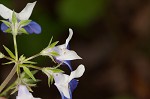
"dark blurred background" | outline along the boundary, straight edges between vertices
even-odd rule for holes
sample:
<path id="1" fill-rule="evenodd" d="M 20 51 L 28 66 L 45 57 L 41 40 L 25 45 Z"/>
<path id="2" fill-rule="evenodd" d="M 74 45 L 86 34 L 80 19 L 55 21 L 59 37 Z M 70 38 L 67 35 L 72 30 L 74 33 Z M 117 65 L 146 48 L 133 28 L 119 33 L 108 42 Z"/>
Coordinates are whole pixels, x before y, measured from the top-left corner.
<path id="1" fill-rule="evenodd" d="M 150 0 L 37 0 L 37 3 L 30 18 L 40 24 L 42 28 L 42 33 L 38 35 L 33 34 L 31 35 L 21 35 L 17 37 L 18 46 L 19 50 L 19 55 L 23 54 L 28 57 L 37 53 L 47 46 L 52 35 L 54 37 L 54 41 L 59 40 L 59 44 L 63 44 L 68 36 L 68 28 L 72 28 L 74 30 L 74 34 L 72 39 L 70 43 L 70 48 L 76 51 L 84 60 L 76 60 L 72 62 L 72 66 L 75 70 L 79 64 L 84 64 L 86 68 L 86 72 L 84 74 L 79 80 L 79 84 L 77 88 L 73 94 L 73 99 L 150 99 Z M 43 73 L 39 72 L 35 77 L 44 80 L 38 83 L 38 87 L 33 88 L 34 92 L 34 96 L 40 97 L 43 99 L 59 99 L 61 98 L 57 89 L 53 84 L 49 89 L 47 83 L 47 77 Z M 13 9 L 17 12 L 20 12 L 24 8 L 26 4 L 30 2 L 34 2 L 34 0 L 0 0 L 0 3 L 3 4 L 11 9 Z M 4 49 L 1 45 L 5 45 L 13 51 L 12 35 L 8 34 L 0 33 L 0 34 L 0 51 L 5 53 Z M 2 82 L 9 72 L 13 65 L 1 65 L 0 74 L 0 82 Z M 40 66 L 51 66 L 51 60 L 47 57 L 41 57 L 34 60 L 38 61 Z M 69 72 L 67 67 L 63 66 L 62 69 Z M 7 60 L 1 60 L 2 63 Z"/>

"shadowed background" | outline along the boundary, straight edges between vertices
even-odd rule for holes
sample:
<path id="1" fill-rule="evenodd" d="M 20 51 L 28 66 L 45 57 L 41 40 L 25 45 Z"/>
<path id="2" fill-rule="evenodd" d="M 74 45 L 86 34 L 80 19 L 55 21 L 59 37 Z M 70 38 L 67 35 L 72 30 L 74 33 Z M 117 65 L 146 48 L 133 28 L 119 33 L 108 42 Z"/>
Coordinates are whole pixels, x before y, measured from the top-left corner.
<path id="1" fill-rule="evenodd" d="M 47 46 L 52 35 L 54 37 L 54 41 L 59 40 L 59 44 L 63 44 L 68 36 L 68 28 L 72 28 L 74 31 L 73 39 L 72 37 L 70 44 L 70 48 L 76 51 L 84 60 L 78 60 L 72 61 L 72 66 L 74 70 L 80 64 L 84 64 L 86 68 L 86 72 L 84 74 L 79 80 L 79 84 L 76 90 L 74 91 L 73 96 L 74 99 L 93 99 L 91 98 L 100 99 L 150 99 L 150 44 L 150 4 L 149 0 L 37 0 L 37 3 L 30 18 L 40 24 L 42 28 L 42 33 L 38 35 L 33 34 L 31 35 L 21 35 L 17 37 L 18 46 L 19 52 L 19 56 L 23 54 L 28 57 L 37 53 Z M 61 98 L 57 89 L 53 84 L 49 89 L 47 83 L 47 76 L 40 72 L 35 77 L 44 80 L 38 83 L 38 87 L 33 88 L 34 92 L 34 96 L 42 97 L 40 98 L 44 99 L 59 99 Z M 24 8 L 26 4 L 30 2 L 34 2 L 34 0 L 1 0 L 0 3 L 3 4 L 11 9 L 13 9 L 17 12 L 20 12 Z M 12 50 L 14 50 L 13 48 L 12 35 L 0 32 L 0 51 L 6 53 L 1 45 L 5 45 Z M 12 65 L 1 65 L 0 74 L 0 81 L 1 83 L 8 74 L 12 67 Z M 35 59 L 35 61 L 38 61 L 40 66 L 51 66 L 51 60 L 47 57 L 40 57 Z M 69 73 L 67 66 L 64 66 L 61 68 Z M 1 62 L 5 62 L 7 60 L 1 60 Z"/>

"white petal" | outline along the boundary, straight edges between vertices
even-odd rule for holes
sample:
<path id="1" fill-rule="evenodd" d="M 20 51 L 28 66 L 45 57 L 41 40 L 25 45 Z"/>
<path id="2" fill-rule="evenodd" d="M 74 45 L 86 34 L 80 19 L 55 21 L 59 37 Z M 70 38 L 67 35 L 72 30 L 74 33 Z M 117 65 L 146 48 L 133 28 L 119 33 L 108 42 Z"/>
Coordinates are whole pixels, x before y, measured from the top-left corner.
<path id="1" fill-rule="evenodd" d="M 0 16 L 1 16 L 5 19 L 11 19 L 12 15 L 12 12 L 14 12 L 2 4 L 0 4 Z"/>
<path id="2" fill-rule="evenodd" d="M 69 60 L 82 59 L 80 56 L 78 56 L 76 52 L 72 50 L 64 49 L 62 49 L 60 53 L 59 51 L 59 56 L 56 56 L 56 59 L 63 61 L 64 60 Z"/>
<path id="3" fill-rule="evenodd" d="M 67 49 L 68 44 L 71 39 L 73 35 L 73 31 L 70 27 L 69 29 L 69 34 L 68 39 L 67 37 L 65 44 Z"/>
<path id="4" fill-rule="evenodd" d="M 60 92 L 62 92 L 65 97 L 70 99 L 69 89 L 68 84 L 62 85 L 58 85 L 56 82 L 55 84 L 56 86 Z"/>
<path id="5" fill-rule="evenodd" d="M 85 69 L 84 65 L 80 64 L 82 65 L 79 65 L 77 69 L 71 72 L 70 76 L 69 77 L 69 83 L 72 79 L 81 77 L 85 71 Z"/>
<path id="6" fill-rule="evenodd" d="M 28 95 L 32 95 L 31 94 L 26 87 L 27 86 L 21 85 L 19 85 L 18 92 L 18 96 L 24 95 L 24 94 Z"/>
<path id="7" fill-rule="evenodd" d="M 23 85 L 19 85 L 18 92 L 18 97 L 17 95 L 16 99 L 42 99 L 40 98 L 34 98 L 30 92 L 28 91 L 27 87 Z"/>
<path id="8" fill-rule="evenodd" d="M 69 75 L 64 74 L 60 73 L 54 73 L 54 76 L 55 84 L 59 91 L 62 92 L 65 97 L 70 98 L 69 89 L 69 84 L 68 86 L 69 82 L 68 83 L 69 79 Z"/>
<path id="9" fill-rule="evenodd" d="M 55 82 L 55 83 L 60 84 L 65 84 L 68 80 L 69 78 L 69 76 L 65 74 L 59 73 L 55 73 L 53 74 Z M 69 83 L 70 82 L 68 82 L 68 83 Z"/>
<path id="10" fill-rule="evenodd" d="M 36 1 L 32 3 L 28 3 L 24 9 L 18 14 L 18 19 L 21 20 L 28 20 L 31 15 L 33 9 L 36 3 Z"/>

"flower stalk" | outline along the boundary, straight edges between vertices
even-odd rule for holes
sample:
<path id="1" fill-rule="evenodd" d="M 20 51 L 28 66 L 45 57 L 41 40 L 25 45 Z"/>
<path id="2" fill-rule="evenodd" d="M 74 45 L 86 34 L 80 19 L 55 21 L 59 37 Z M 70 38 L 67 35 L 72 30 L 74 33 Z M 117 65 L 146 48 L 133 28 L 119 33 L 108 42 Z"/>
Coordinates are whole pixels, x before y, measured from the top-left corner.
<path id="1" fill-rule="evenodd" d="M 13 68 L 9 74 L 3 82 L 0 87 L 0 94 L 1 92 L 4 88 L 9 82 L 12 78 L 16 72 L 17 67 L 16 63 Z"/>

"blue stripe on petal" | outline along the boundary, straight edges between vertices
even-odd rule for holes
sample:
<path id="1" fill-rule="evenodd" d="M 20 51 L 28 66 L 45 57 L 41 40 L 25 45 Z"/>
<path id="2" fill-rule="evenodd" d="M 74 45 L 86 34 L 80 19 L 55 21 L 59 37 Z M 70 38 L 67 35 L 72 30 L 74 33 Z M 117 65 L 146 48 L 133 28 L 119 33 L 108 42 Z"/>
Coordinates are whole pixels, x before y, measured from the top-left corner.
<path id="1" fill-rule="evenodd" d="M 41 32 L 41 26 L 37 23 L 33 21 L 31 21 L 28 25 L 23 27 L 28 33 L 33 34 L 31 33 L 40 34 Z"/>
<path id="2" fill-rule="evenodd" d="M 1 25 L 1 29 L 4 33 L 8 28 L 8 26 L 6 26 L 3 22 Z"/>
<path id="3" fill-rule="evenodd" d="M 64 64 L 66 64 L 72 72 L 71 61 L 70 60 L 66 60 L 65 62 L 64 60 Z"/>
<path id="4" fill-rule="evenodd" d="M 76 88 L 78 84 L 78 81 L 76 79 L 72 79 L 69 83 L 71 92 L 73 92 Z"/>
<path id="5" fill-rule="evenodd" d="M 60 92 L 61 96 L 61 99 L 69 99 L 65 97 L 62 92 Z"/>

